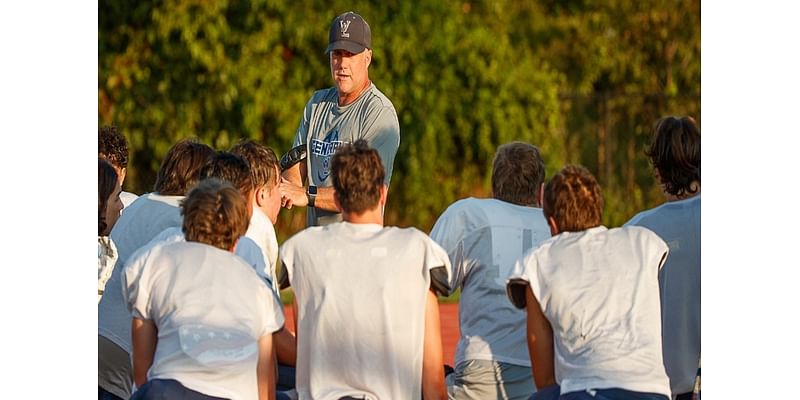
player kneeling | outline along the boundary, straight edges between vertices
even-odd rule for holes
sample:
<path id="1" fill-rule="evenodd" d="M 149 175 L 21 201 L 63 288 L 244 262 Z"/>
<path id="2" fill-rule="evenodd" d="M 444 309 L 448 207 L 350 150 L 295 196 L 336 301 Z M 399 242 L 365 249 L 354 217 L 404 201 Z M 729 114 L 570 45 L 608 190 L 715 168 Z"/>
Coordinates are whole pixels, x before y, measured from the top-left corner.
<path id="1" fill-rule="evenodd" d="M 527 306 L 528 344 L 537 391 L 530 399 L 610 399 L 669 400 L 670 390 L 662 359 L 658 273 L 668 253 L 667 245 L 653 232 L 641 227 L 607 228 L 601 225 L 603 201 L 599 185 L 593 176 L 583 167 L 566 166 L 544 186 L 543 209 L 553 237 L 525 255 L 516 265 L 508 284 L 509 295 L 516 306 L 522 308 Z"/>
<path id="2" fill-rule="evenodd" d="M 192 399 L 273 399 L 275 379 L 272 333 L 280 329 L 284 321 L 281 306 L 265 283 L 247 263 L 232 253 L 238 240 L 247 230 L 249 220 L 245 199 L 228 183 L 210 177 L 198 184 L 181 204 L 182 226 L 186 241 L 157 245 L 134 255 L 122 273 L 123 294 L 133 318 L 132 324 L 134 381 L 139 388 L 131 399 L 187 398 Z"/>
<path id="3" fill-rule="evenodd" d="M 281 286 L 291 285 L 294 289 L 297 320 L 297 390 L 300 400 L 311 399 L 320 400 L 352 397 L 362 399 L 446 399 L 444 382 L 438 304 L 434 290 L 446 294 L 451 265 L 444 250 L 419 230 L 412 228 L 383 227 L 383 212 L 387 191 L 384 181 L 384 171 L 378 152 L 361 139 L 353 144 L 341 147 L 333 157 L 331 171 L 337 206 L 342 210 L 343 222 L 305 229 L 285 242 L 279 252 L 283 264 Z"/>

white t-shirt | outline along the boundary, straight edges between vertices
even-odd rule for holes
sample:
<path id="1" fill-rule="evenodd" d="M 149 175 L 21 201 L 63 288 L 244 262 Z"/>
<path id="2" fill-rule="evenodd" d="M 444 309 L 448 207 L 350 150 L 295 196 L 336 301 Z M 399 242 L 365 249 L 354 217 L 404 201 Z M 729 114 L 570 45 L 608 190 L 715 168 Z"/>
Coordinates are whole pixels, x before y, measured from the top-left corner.
<path id="1" fill-rule="evenodd" d="M 368 399 L 419 399 L 421 395 L 424 325 L 427 292 L 431 285 L 431 269 L 444 266 L 448 280 L 451 267 L 445 251 L 418 229 L 410 228 L 383 227 L 376 224 L 356 224 L 342 222 L 324 226 L 305 229 L 288 240 L 281 247 L 281 259 L 295 294 L 298 316 L 296 385 L 300 400 L 312 399 L 317 400 L 338 399 L 344 396 L 364 397 Z"/>
<path id="2" fill-rule="evenodd" d="M 700 358 L 701 344 L 701 265 L 700 194 L 689 199 L 669 202 L 653 209 L 640 212 L 625 225 L 643 226 L 657 233 L 669 246 L 670 254 L 659 275 L 661 303 L 663 354 L 665 366 L 673 393 L 680 394 L 692 391 Z"/>
<path id="3" fill-rule="evenodd" d="M 279 292 L 274 284 L 273 276 L 265 264 L 264 257 L 260 247 L 250 238 L 242 236 L 237 242 L 234 252 L 235 255 L 240 257 L 252 267 L 255 271 L 275 293 L 279 295 Z M 141 248 L 139 250 L 150 248 L 160 243 L 186 242 L 182 227 L 172 227 L 166 229 Z"/>
<path id="4" fill-rule="evenodd" d="M 660 308 L 658 290 L 658 273 L 669 248 L 656 234 L 644 228 L 632 227 L 608 229 L 603 225 L 580 232 L 562 232 L 528 253 L 515 265 L 512 279 L 522 279 L 528 282 L 553 330 L 556 380 L 561 386 L 561 393 L 590 389 L 620 388 L 633 391 L 670 395 L 669 383 L 664 369 L 661 348 Z"/>
<path id="5" fill-rule="evenodd" d="M 462 288 L 459 306 L 460 330 L 461 335 L 456 352 L 456 364 L 466 360 L 486 360 L 503 362 L 530 367 L 530 361 L 525 333 L 526 325 L 526 312 L 513 307 L 506 295 L 505 286 L 515 262 L 526 252 L 552 236 L 541 209 L 521 206 L 495 199 L 480 199 L 470 198 L 458 201 L 449 207 L 438 220 L 431 231 L 431 237 L 447 251 L 453 267 L 453 275 L 450 286 L 452 291 Z"/>
<path id="6" fill-rule="evenodd" d="M 106 284 L 112 273 L 118 257 L 116 247 L 111 239 L 107 236 L 98 236 L 98 304 L 102 296 L 102 292 L 104 291 Z"/>
<path id="7" fill-rule="evenodd" d="M 272 223 L 264 212 L 258 207 L 254 206 L 248 229 L 244 236 L 250 239 L 258 246 L 265 268 L 265 273 L 269 278 L 272 288 L 275 292 L 279 292 L 276 276 L 276 267 L 279 250 L 275 231 Z"/>
<path id="8" fill-rule="evenodd" d="M 208 395 L 233 399 L 258 399 L 257 384 L 258 339 L 280 329 L 284 322 L 281 304 L 277 301 L 268 287 L 242 259 L 226 251 L 197 242 L 179 242 L 154 246 L 134 259 L 124 268 L 122 280 L 124 298 L 133 317 L 153 321 L 158 329 L 158 339 L 153 363 L 147 374 L 148 379 L 174 379 L 189 388 Z"/>
<path id="9" fill-rule="evenodd" d="M 138 195 L 129 192 L 123 191 L 121 191 L 119 196 L 123 204 L 123 210 L 126 208 L 135 201 L 138 197 Z"/>
<path id="10" fill-rule="evenodd" d="M 185 196 L 163 196 L 153 193 L 149 193 L 141 196 L 123 211 L 111 232 L 110 236 L 117 248 L 119 256 L 115 267 L 110 278 L 106 284 L 106 289 L 98 307 L 98 330 L 99 334 L 110 340 L 129 353 L 131 352 L 131 319 L 122 296 L 120 273 L 122 267 L 133 253 L 165 229 L 171 227 L 179 227 L 183 224 L 178 204 Z"/>

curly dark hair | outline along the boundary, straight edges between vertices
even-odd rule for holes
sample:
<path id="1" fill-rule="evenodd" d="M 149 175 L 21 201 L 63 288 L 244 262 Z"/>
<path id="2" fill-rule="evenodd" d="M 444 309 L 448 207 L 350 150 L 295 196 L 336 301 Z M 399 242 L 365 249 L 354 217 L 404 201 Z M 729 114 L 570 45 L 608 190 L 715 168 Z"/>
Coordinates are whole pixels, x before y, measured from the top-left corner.
<path id="1" fill-rule="evenodd" d="M 376 206 L 380 200 L 380 189 L 384 181 L 385 172 L 378 151 L 369 147 L 365 140 L 360 139 L 354 143 L 342 146 L 338 148 L 332 159 L 331 172 L 335 194 L 343 211 L 351 213 L 360 214 Z"/>
<path id="2" fill-rule="evenodd" d="M 652 143 L 645 153 L 650 159 L 652 165 L 657 172 L 666 192 L 679 198 L 697 193 L 699 189 L 701 160 L 700 158 L 701 148 L 700 131 L 692 117 L 676 117 L 670 116 L 659 119 L 653 127 L 654 137 Z"/>
<path id="3" fill-rule="evenodd" d="M 197 183 L 200 170 L 215 153 L 214 149 L 207 145 L 199 142 L 197 139 L 190 138 L 179 141 L 170 148 L 164 158 L 159 169 L 153 191 L 161 195 L 183 196 Z"/>
<path id="4" fill-rule="evenodd" d="M 103 126 L 99 127 L 98 140 L 98 155 L 104 158 L 108 161 L 115 167 L 119 169 L 126 168 L 128 163 L 128 146 L 126 138 L 119 132 L 116 126 Z"/>
<path id="5" fill-rule="evenodd" d="M 530 144 L 516 141 L 499 146 L 493 161 L 492 182 L 492 192 L 494 198 L 519 205 L 528 206 L 539 206 L 539 189 L 545 177 L 545 167 L 538 148 Z"/>
<path id="6" fill-rule="evenodd" d="M 215 178 L 210 178 L 200 181 L 181 202 L 181 214 L 183 218 L 182 230 L 187 241 L 204 243 L 226 251 L 230 250 L 241 236 L 245 234 L 249 225 L 249 218 L 245 201 L 240 192 L 228 182 Z"/>
<path id="7" fill-rule="evenodd" d="M 98 158 L 98 236 L 102 236 L 107 227 L 105 219 L 105 213 L 107 205 L 107 200 L 116 188 L 117 181 L 118 177 L 116 171 L 109 162 L 102 158 Z"/>
<path id="8" fill-rule="evenodd" d="M 585 167 L 573 165 L 567 165 L 554 175 L 546 185 L 544 191 L 544 198 L 543 211 L 546 218 L 552 217 L 558 226 L 560 232 L 578 232 L 601 225 L 604 202 L 600 186 L 594 176 Z"/>

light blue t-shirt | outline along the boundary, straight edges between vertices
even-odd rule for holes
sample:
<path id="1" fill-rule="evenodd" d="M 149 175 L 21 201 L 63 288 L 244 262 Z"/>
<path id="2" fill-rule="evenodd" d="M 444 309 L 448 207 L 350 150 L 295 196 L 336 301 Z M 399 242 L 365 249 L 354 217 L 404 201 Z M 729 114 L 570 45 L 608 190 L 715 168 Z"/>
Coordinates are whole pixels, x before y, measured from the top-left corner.
<path id="1" fill-rule="evenodd" d="M 655 208 L 641 212 L 625 224 L 646 227 L 661 237 L 669 247 L 670 254 L 659 274 L 662 320 L 662 340 L 664 361 L 673 394 L 692 392 L 700 355 L 701 320 L 700 315 L 701 283 L 701 237 L 700 218 L 701 214 L 700 195 L 688 199 L 669 202 Z"/>

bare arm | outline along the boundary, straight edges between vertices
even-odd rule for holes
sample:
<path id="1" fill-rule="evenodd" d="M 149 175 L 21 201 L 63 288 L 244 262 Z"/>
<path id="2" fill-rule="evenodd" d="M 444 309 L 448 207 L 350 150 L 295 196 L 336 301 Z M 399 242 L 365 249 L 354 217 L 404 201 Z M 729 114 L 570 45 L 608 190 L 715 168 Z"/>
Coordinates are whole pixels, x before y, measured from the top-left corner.
<path id="1" fill-rule="evenodd" d="M 527 337 L 529 353 L 531 360 L 535 384 L 538 389 L 555 384 L 554 363 L 553 335 L 551 326 L 542 311 L 539 303 L 533 294 L 529 285 L 525 292 L 527 313 Z"/>
<path id="2" fill-rule="evenodd" d="M 428 400 L 434 399 L 441 400 L 447 400 L 447 394 L 444 379 L 441 334 L 439 309 L 438 300 L 433 291 L 429 290 L 427 294 L 425 314 L 422 383 L 423 399 Z"/>
<path id="3" fill-rule="evenodd" d="M 276 383 L 275 356 L 272 344 L 272 334 L 268 334 L 261 337 L 258 341 L 259 354 L 257 368 L 258 396 L 259 400 L 274 400 Z"/>
<path id="4" fill-rule="evenodd" d="M 304 206 L 307 204 L 307 198 L 305 198 L 305 189 L 304 178 L 307 170 L 305 162 L 300 162 L 292 166 L 281 172 L 281 176 L 279 189 L 282 195 L 282 206 L 290 210 L 294 204 Z M 299 198 L 301 194 L 303 199 Z"/>
<path id="5" fill-rule="evenodd" d="M 153 362 L 157 343 L 157 328 L 152 320 L 144 320 L 134 317 L 132 320 L 132 348 L 134 380 L 137 387 L 142 387 L 147 381 L 147 373 Z"/>
<path id="6" fill-rule="evenodd" d="M 289 209 L 293 206 L 308 206 L 308 199 L 305 186 L 296 184 L 282 177 L 279 188 L 281 192 L 283 207 Z M 318 187 L 318 193 L 315 200 L 315 207 L 328 211 L 337 212 L 341 212 L 334 202 L 334 195 L 335 191 L 333 187 Z"/>
<path id="7" fill-rule="evenodd" d="M 283 328 L 274 334 L 274 342 L 277 359 L 281 364 L 295 366 L 296 364 L 296 343 L 295 336 L 284 326 Z"/>

